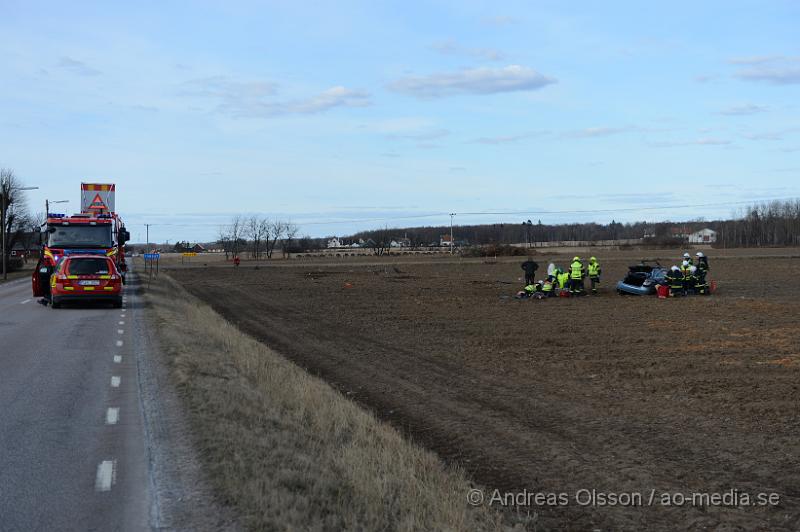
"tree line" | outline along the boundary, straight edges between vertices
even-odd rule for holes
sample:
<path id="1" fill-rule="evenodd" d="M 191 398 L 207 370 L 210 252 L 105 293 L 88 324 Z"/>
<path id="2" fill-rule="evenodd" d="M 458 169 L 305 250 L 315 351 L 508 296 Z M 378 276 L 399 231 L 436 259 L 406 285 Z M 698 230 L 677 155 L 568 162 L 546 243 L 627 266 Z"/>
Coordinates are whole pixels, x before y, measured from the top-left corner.
<path id="1" fill-rule="evenodd" d="M 707 221 L 701 218 L 687 221 L 638 222 L 624 223 L 613 221 L 607 224 L 589 223 L 545 224 L 539 220 L 535 222 L 528 220 L 512 223 L 458 225 L 454 227 L 454 242 L 466 245 L 498 245 L 518 243 L 630 240 L 641 240 L 644 244 L 675 246 L 685 243 L 685 235 L 707 228 L 717 231 L 717 247 L 800 246 L 800 200 L 793 199 L 751 205 L 733 214 L 731 219 Z M 342 239 L 346 242 L 370 241 L 384 243 L 404 237 L 408 238 L 412 247 L 423 247 L 439 244 L 441 236 L 450 234 L 450 225 L 410 227 L 390 229 L 383 228 L 359 232 Z"/>
<path id="2" fill-rule="evenodd" d="M 733 214 L 731 219 L 707 221 L 701 218 L 687 221 L 630 222 L 549 224 L 528 220 L 512 223 L 458 225 L 454 227 L 454 240 L 458 246 L 477 246 L 548 242 L 638 241 L 647 244 L 661 246 L 680 246 L 686 242 L 685 235 L 707 228 L 717 231 L 716 247 L 800 246 L 800 200 L 794 199 L 751 205 Z M 328 238 L 298 237 L 299 229 L 295 224 L 256 216 L 235 216 L 228 225 L 221 228 L 218 244 L 228 254 L 238 255 L 245 253 L 254 258 L 271 258 L 276 249 L 280 249 L 284 255 L 326 248 Z M 379 256 L 388 250 L 392 241 L 407 240 L 411 247 L 439 246 L 442 235 L 450 235 L 450 225 L 391 228 L 384 227 L 360 232 L 339 239 L 345 244 L 359 243 Z"/>
<path id="3" fill-rule="evenodd" d="M 220 228 L 217 244 L 224 250 L 227 259 L 230 256 L 236 257 L 247 254 L 252 258 L 256 260 L 272 258 L 276 249 L 280 249 L 285 256 L 289 254 L 297 244 L 298 226 L 288 221 L 274 220 L 258 215 L 237 215 L 232 218 L 230 223 Z"/>

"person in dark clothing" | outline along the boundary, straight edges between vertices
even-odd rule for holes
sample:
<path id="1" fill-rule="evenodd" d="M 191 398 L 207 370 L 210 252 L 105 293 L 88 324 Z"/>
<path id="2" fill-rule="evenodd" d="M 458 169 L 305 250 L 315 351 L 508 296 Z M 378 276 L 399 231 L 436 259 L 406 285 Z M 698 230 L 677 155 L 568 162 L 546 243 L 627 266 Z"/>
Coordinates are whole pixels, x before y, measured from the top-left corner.
<path id="1" fill-rule="evenodd" d="M 54 268 L 41 263 L 39 263 L 37 272 L 40 288 L 43 293 L 42 298 L 38 300 L 39 303 L 46 306 L 51 303 L 50 278 Z"/>
<path id="2" fill-rule="evenodd" d="M 538 269 L 538 264 L 529 257 L 526 261 L 521 264 L 522 269 L 525 273 L 525 286 L 534 284 L 535 280 L 535 274 Z"/>

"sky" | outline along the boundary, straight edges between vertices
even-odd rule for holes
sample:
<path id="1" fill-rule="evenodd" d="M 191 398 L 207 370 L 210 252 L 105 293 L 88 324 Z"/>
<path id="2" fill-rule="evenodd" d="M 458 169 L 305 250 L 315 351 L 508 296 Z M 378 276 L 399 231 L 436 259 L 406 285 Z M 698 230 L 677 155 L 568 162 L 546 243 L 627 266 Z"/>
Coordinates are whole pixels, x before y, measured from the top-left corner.
<path id="1" fill-rule="evenodd" d="M 136 241 L 144 241 L 144 223 L 150 223 L 150 241 L 212 241 L 234 214 L 255 214 L 295 222 L 310 236 L 344 235 L 368 228 L 449 224 L 453 212 L 455 224 L 513 222 L 530 218 L 544 222 L 671 220 L 729 217 L 747 201 L 800 197 L 800 3 L 795 1 L 617 2 L 330 1 L 52 2 L 0 0 L 0 167 L 11 168 L 26 185 L 40 187 L 26 196 L 36 210 L 46 199 L 71 201 L 62 210 L 78 210 L 80 182 L 117 183 L 116 206 Z"/>

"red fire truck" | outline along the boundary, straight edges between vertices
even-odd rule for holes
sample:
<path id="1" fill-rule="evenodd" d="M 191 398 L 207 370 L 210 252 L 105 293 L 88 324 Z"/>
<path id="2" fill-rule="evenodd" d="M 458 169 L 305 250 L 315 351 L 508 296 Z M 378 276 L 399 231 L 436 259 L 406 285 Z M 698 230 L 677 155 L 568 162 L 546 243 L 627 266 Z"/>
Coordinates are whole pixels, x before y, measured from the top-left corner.
<path id="1" fill-rule="evenodd" d="M 118 214 L 114 210 L 115 184 L 81 183 L 81 213 L 70 216 L 48 212 L 46 222 L 42 227 L 42 248 L 39 261 L 32 277 L 33 294 L 37 297 L 47 295 L 50 275 L 62 257 L 72 255 L 102 255 L 111 258 L 122 275 L 127 271 L 124 247 L 130 236 Z"/>

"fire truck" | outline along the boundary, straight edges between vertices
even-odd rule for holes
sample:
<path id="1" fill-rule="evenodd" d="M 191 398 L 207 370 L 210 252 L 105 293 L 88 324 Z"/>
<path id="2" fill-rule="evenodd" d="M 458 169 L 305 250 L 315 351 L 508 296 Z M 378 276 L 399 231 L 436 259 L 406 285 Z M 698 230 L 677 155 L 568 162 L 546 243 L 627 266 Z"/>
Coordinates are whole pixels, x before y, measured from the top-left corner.
<path id="1" fill-rule="evenodd" d="M 127 267 L 125 260 L 125 244 L 131 237 L 114 208 L 115 184 L 81 183 L 81 213 L 70 215 L 46 212 L 46 221 L 42 226 L 42 245 L 39 262 L 32 276 L 33 295 L 37 297 L 44 296 L 48 289 L 49 278 L 59 260 L 63 257 L 72 254 L 93 254 L 111 257 L 124 278 Z"/>

